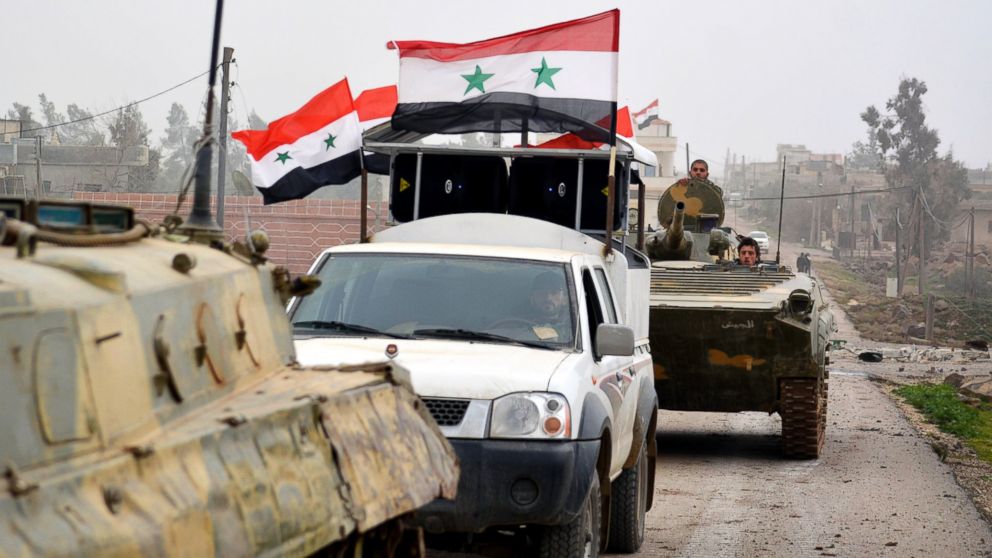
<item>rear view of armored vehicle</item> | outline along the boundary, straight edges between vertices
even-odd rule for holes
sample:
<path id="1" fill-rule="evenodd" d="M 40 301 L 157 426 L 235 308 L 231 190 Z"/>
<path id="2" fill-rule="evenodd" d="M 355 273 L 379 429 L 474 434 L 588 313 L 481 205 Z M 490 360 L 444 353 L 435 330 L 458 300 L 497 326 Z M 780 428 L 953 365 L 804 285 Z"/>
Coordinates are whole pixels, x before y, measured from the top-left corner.
<path id="1" fill-rule="evenodd" d="M 785 455 L 800 458 L 818 458 L 824 439 L 827 397 L 826 350 L 832 323 L 815 280 L 774 263 L 748 267 L 734 263 L 736 243 L 722 227 L 724 208 L 720 189 L 707 180 L 694 179 L 673 184 L 658 201 L 659 222 L 666 227 L 647 242 L 647 252 L 652 261 L 650 307 L 650 337 L 660 409 L 721 412 L 755 411 L 778 412 L 782 419 L 782 442 Z"/>
<path id="2" fill-rule="evenodd" d="M 130 208 L 77 203 L 0 198 L 0 491 L 0 557 L 51 556 L 304 556 L 318 552 L 354 556 L 416 555 L 423 547 L 419 529 L 406 530 L 405 517 L 426 502 L 455 496 L 458 472 L 453 451 L 410 387 L 407 371 L 387 362 L 331 367 L 300 367 L 284 308 L 290 296 L 304 296 L 318 285 L 311 277 L 292 279 L 286 269 L 267 264 L 265 234 L 255 233 L 245 242 L 225 243 L 209 211 L 210 143 L 205 141 L 197 157 L 194 209 L 186 223 L 174 215 L 164 227 L 137 220 Z M 218 65 L 215 35 L 210 88 Z M 208 95 L 207 115 L 212 114 L 213 95 Z M 211 136 L 209 115 L 204 136 Z"/>

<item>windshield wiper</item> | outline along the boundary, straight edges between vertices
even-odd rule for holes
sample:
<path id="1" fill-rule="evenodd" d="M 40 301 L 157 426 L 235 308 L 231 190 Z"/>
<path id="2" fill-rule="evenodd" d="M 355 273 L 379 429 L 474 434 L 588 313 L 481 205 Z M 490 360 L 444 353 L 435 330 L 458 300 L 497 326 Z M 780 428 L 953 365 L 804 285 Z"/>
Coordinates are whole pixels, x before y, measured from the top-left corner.
<path id="1" fill-rule="evenodd" d="M 321 330 L 326 329 L 347 332 L 358 333 L 404 339 L 414 339 L 413 336 L 402 334 L 386 332 L 372 327 L 337 321 L 310 320 L 295 322 L 292 324 L 294 328 L 319 329 Z"/>
<path id="2" fill-rule="evenodd" d="M 555 348 L 544 343 L 522 340 L 502 335 L 479 331 L 463 329 L 435 328 L 419 329 L 413 331 L 413 335 L 436 337 L 489 341 L 515 344 L 533 348 L 551 350 Z"/>

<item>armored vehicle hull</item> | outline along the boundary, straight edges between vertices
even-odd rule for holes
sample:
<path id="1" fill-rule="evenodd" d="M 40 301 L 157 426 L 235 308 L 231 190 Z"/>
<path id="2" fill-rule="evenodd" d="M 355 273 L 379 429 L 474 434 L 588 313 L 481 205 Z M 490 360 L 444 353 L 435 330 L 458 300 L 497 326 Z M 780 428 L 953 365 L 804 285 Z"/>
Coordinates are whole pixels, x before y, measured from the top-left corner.
<path id="1" fill-rule="evenodd" d="M 385 363 L 341 368 L 298 366 L 283 305 L 295 287 L 285 270 L 269 265 L 259 253 L 243 258 L 233 251 L 184 242 L 177 235 L 157 235 L 159 228 L 141 224 L 122 234 L 50 233 L 43 226 L 0 217 L 0 240 L 0 376 L 0 461 L 6 478 L 0 481 L 0 556 L 197 556 L 306 555 L 325 549 L 386 556 L 402 536 L 402 517 L 438 497 L 454 497 L 458 470 L 451 447 L 413 393 L 404 369 Z M 81 204 L 67 208 L 95 214 L 97 209 Z"/>

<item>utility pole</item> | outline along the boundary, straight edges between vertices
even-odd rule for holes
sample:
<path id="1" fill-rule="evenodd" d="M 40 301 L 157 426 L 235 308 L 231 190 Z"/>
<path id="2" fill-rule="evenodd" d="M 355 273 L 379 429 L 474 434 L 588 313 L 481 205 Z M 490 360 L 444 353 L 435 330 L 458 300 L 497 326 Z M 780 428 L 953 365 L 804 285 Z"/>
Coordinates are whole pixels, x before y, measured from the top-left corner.
<path id="1" fill-rule="evenodd" d="M 926 229 L 924 219 L 924 206 L 922 196 L 920 191 L 919 195 L 919 216 L 918 220 L 919 234 L 919 267 L 918 290 L 918 295 L 923 295 L 925 291 L 926 275 Z"/>
<path id="2" fill-rule="evenodd" d="M 224 47 L 223 55 L 222 70 L 223 75 L 222 92 L 220 107 L 218 177 L 217 201 L 216 203 L 218 224 L 223 231 L 224 225 L 225 195 L 227 143 L 227 107 L 230 89 L 230 64 L 233 58 L 234 49 L 230 47 Z"/>
<path id="3" fill-rule="evenodd" d="M 872 257 L 872 248 L 874 237 L 874 228 L 873 215 L 871 209 L 870 200 L 867 202 L 869 211 L 868 216 L 866 240 L 867 240 L 867 263 L 870 264 Z"/>
<path id="4" fill-rule="evenodd" d="M 818 207 L 818 198 L 812 198 L 812 210 L 810 220 L 810 230 L 807 245 L 813 247 L 817 246 L 816 238 L 817 230 L 816 220 Z"/>
<path id="5" fill-rule="evenodd" d="M 976 278 L 974 261 L 975 259 L 975 217 L 974 208 L 972 205 L 969 216 L 969 232 L 968 253 L 966 257 L 966 274 L 968 286 L 968 290 L 967 295 L 969 300 L 975 299 L 975 288 Z"/>
<path id="6" fill-rule="evenodd" d="M 42 142 L 42 138 L 40 135 L 36 137 L 36 155 L 35 159 L 36 165 L 36 181 L 35 198 L 40 200 L 42 189 L 41 157 Z M 26 188 L 25 190 L 25 197 L 26 195 Z"/>
<path id="7" fill-rule="evenodd" d="M 690 175 L 690 167 L 691 169 L 690 160 L 690 151 L 689 144 L 687 141 L 686 146 L 686 175 Z"/>
<path id="8" fill-rule="evenodd" d="M 853 260 L 855 256 L 856 243 L 855 222 L 855 206 L 854 187 L 852 184 L 850 194 L 850 238 L 851 248 L 850 255 Z"/>
<path id="9" fill-rule="evenodd" d="M 896 225 L 895 230 L 896 234 L 895 263 L 897 283 L 897 298 L 901 298 L 903 283 L 903 274 L 901 265 L 902 243 L 901 237 L 902 235 L 902 227 L 900 219 L 900 210 L 897 206 L 896 211 Z"/>

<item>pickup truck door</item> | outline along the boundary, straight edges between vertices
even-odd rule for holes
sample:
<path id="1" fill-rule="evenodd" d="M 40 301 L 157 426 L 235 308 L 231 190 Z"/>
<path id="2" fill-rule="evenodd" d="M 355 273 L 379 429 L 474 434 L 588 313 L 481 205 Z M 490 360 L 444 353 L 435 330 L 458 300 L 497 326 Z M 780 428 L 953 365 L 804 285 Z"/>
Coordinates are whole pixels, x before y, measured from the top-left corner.
<path id="1" fill-rule="evenodd" d="M 611 410 L 612 432 L 612 440 L 611 477 L 617 473 L 625 461 L 631 447 L 632 439 L 631 435 L 636 404 L 635 395 L 631 389 L 633 372 L 633 361 L 631 356 L 600 356 L 595 354 L 595 336 L 597 327 L 603 323 L 616 323 L 617 315 L 609 285 L 597 279 L 598 274 L 594 268 L 582 267 L 582 282 L 584 294 L 583 303 L 589 326 L 586 339 L 594 361 L 593 377 L 597 388 L 601 390 L 609 401 Z"/>

